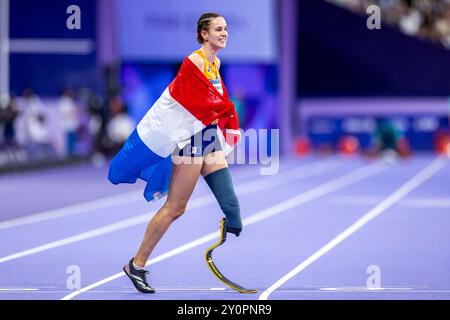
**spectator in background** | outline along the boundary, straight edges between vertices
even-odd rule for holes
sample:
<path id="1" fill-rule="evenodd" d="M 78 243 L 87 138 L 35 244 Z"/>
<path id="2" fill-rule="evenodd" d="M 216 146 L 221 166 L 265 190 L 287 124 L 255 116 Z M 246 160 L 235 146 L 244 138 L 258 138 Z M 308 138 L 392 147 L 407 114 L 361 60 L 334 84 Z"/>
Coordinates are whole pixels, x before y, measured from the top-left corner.
<path id="1" fill-rule="evenodd" d="M 80 90 L 79 97 L 81 104 L 87 105 L 88 117 L 86 124 L 86 128 L 90 143 L 91 155 L 91 160 L 94 165 L 100 167 L 101 167 L 107 164 L 106 157 L 107 152 L 103 145 L 104 138 L 106 135 L 107 105 L 103 96 L 99 94 L 95 94 L 90 88 L 83 88 Z"/>
<path id="2" fill-rule="evenodd" d="M 401 15 L 398 23 L 401 30 L 406 34 L 414 36 L 418 34 L 422 27 L 422 31 L 425 35 L 426 29 L 421 26 L 423 26 L 424 21 L 424 17 L 421 11 L 416 8 L 409 2 L 405 2 L 401 10 Z"/>
<path id="3" fill-rule="evenodd" d="M 354 11 L 362 11 L 362 8 L 363 4 L 361 0 L 329 0 L 327 1 L 333 2 L 339 5 L 344 6 Z"/>
<path id="4" fill-rule="evenodd" d="M 52 144 L 51 137 L 48 126 L 46 115 L 45 115 L 42 103 L 37 95 L 35 95 L 31 89 L 26 89 L 23 93 L 24 100 L 23 105 L 24 123 L 25 121 L 26 147 L 30 160 L 36 160 L 53 157 L 55 155 Z"/>
<path id="5" fill-rule="evenodd" d="M 115 90 L 110 95 L 109 99 L 104 100 L 99 97 L 91 96 L 89 107 L 90 114 L 89 127 L 93 141 L 95 150 L 92 159 L 93 163 L 100 166 L 106 163 L 106 159 L 116 153 L 135 128 L 135 122 L 128 114 L 128 110 L 123 101 L 121 95 Z"/>
<path id="6" fill-rule="evenodd" d="M 16 146 L 17 144 L 15 137 L 15 122 L 19 114 L 19 112 L 15 100 L 14 96 L 11 96 L 6 103 L 5 106 L 0 106 L 0 122 L 4 124 L 3 139 L 3 146 Z"/>
<path id="7" fill-rule="evenodd" d="M 33 143 L 33 131 L 39 122 L 39 118 L 43 116 L 43 107 L 39 97 L 36 96 L 32 90 L 28 88 L 23 91 L 22 95 L 23 99 L 23 103 L 22 107 L 24 119 L 25 128 L 25 144 Z"/>
<path id="8" fill-rule="evenodd" d="M 103 104 L 104 104 L 103 99 L 100 95 L 96 95 L 91 89 L 87 88 L 82 88 L 79 93 L 79 100 L 81 104 L 87 106 L 88 118 L 86 124 L 86 129 L 90 138 L 93 149 L 96 149 L 96 141 L 102 126 L 103 118 L 102 114 Z"/>
<path id="9" fill-rule="evenodd" d="M 377 126 L 374 135 L 375 152 L 389 160 L 397 156 L 405 157 L 410 155 L 410 151 L 409 144 L 403 132 L 395 124 L 390 118 L 382 118 L 377 121 Z"/>
<path id="10" fill-rule="evenodd" d="M 74 100 L 74 94 L 72 90 L 65 88 L 59 101 L 58 106 L 61 118 L 61 125 L 65 135 L 66 147 L 66 155 L 70 157 L 74 155 L 76 150 L 77 138 L 77 131 L 79 124 L 79 116 L 76 104 Z"/>
<path id="11" fill-rule="evenodd" d="M 110 101 L 109 108 L 110 114 L 110 118 L 108 122 L 106 131 L 109 142 L 110 148 L 111 153 L 115 154 L 119 151 L 123 144 L 133 131 L 136 125 L 134 121 L 128 114 L 127 108 L 124 104 L 121 96 L 116 94 Z"/>
<path id="12" fill-rule="evenodd" d="M 436 28 L 438 33 L 441 40 L 442 45 L 446 47 L 448 49 L 450 49 L 450 7 L 445 9 L 442 15 L 438 20 L 436 23 Z"/>
<path id="13" fill-rule="evenodd" d="M 326 0 L 328 1 L 337 4 L 364 15 L 366 14 L 366 10 L 369 5 L 377 5 L 381 8 L 382 21 L 391 25 L 395 25 L 403 32 L 411 36 L 417 36 L 428 40 L 434 43 L 450 49 L 450 0 Z"/>

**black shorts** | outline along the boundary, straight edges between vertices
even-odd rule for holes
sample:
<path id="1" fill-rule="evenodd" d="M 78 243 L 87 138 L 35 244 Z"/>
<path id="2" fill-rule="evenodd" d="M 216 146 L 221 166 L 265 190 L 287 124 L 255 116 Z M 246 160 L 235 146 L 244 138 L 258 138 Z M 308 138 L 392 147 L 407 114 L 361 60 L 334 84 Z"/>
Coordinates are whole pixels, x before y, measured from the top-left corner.
<path id="1" fill-rule="evenodd" d="M 197 157 L 203 157 L 210 153 L 223 150 L 222 149 L 217 132 L 217 125 L 209 125 L 200 132 L 196 134 L 191 137 L 189 143 L 187 144 L 181 149 L 177 146 L 173 154 L 178 156 Z"/>

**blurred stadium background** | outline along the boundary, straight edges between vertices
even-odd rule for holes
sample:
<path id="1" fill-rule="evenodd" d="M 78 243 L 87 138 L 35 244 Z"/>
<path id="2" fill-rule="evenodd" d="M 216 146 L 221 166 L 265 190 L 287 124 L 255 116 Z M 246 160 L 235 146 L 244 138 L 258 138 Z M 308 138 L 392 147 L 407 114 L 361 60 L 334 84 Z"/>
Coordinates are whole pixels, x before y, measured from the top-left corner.
<path id="1" fill-rule="evenodd" d="M 206 11 L 220 12 L 230 25 L 227 48 L 220 52 L 221 74 L 237 110 L 242 129 L 274 129 L 275 146 L 259 135 L 259 165 L 231 166 L 246 231 L 240 238 L 230 237 L 216 257 L 221 270 L 240 283 L 259 290 L 258 295 L 241 295 L 222 287 L 204 265 L 204 251 L 215 238 L 221 211 L 203 178 L 199 180 L 182 223 L 173 224 L 151 258 L 151 282 L 159 293 L 141 299 L 260 299 L 272 287 L 271 299 L 450 299 L 449 245 L 449 159 L 435 154 L 450 156 L 450 0 L 164 0 L 0 0 L 0 275 L 0 299 L 138 299 L 136 291 L 120 269 L 136 249 L 148 221 L 162 203 L 147 203 L 142 196 L 144 181 L 116 186 L 107 181 L 108 163 L 143 116 L 175 76 L 184 58 L 199 47 L 196 41 L 196 20 Z M 274 156 L 278 174 L 263 176 L 266 144 Z M 380 9 L 380 29 L 371 28 L 377 13 L 372 4 Z M 72 266 L 82 273 L 77 281 Z"/>
<path id="2" fill-rule="evenodd" d="M 0 69 L 0 168 L 2 172 L 77 162 L 88 162 L 102 166 L 115 153 L 140 119 L 174 77 L 183 58 L 198 47 L 195 38 L 196 19 L 204 11 L 217 11 L 225 16 L 229 25 L 229 45 L 220 55 L 222 62 L 221 73 L 239 114 L 242 129 L 280 129 L 281 152 L 285 154 L 334 153 L 361 153 L 370 157 L 389 148 L 404 156 L 420 152 L 449 153 L 450 85 L 450 1 L 446 0 L 301 0 L 258 0 L 211 2 L 204 0 L 189 1 L 107 0 L 0 0 L 0 40 L 1 46 Z M 381 8 L 381 30 L 369 30 L 365 24 L 369 16 L 365 9 L 374 3 Z M 67 23 L 74 11 L 67 10 L 73 4 L 80 8 L 81 28 L 69 29 Z"/>

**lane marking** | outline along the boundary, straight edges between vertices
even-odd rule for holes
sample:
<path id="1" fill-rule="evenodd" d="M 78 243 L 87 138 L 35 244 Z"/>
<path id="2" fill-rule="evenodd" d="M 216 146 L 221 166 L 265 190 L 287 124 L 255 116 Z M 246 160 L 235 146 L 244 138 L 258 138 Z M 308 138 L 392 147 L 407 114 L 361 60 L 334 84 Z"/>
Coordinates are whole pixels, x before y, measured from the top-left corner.
<path id="1" fill-rule="evenodd" d="M 307 267 L 339 244 L 351 235 L 357 231 L 380 214 L 434 175 L 443 168 L 446 163 L 441 157 L 438 157 L 429 164 L 412 178 L 405 183 L 393 193 L 349 227 L 308 258 L 267 289 L 260 295 L 259 300 L 267 300 L 271 293 Z"/>
<path id="2" fill-rule="evenodd" d="M 324 294 L 347 293 L 362 293 L 377 294 L 384 293 L 382 294 L 391 293 L 449 293 L 450 290 L 408 290 L 402 288 L 397 290 L 396 289 L 378 290 L 371 289 L 361 290 L 338 290 L 334 291 L 320 290 L 316 291 L 310 290 L 277 290 L 277 293 L 320 293 Z M 95 292 L 100 292 L 99 290 Z"/>
<path id="3" fill-rule="evenodd" d="M 33 214 L 26 216 L 5 221 L 0 222 L 0 230 L 23 225 L 40 222 L 52 219 L 63 217 L 110 207 L 124 204 L 129 202 L 141 200 L 142 195 L 142 191 L 134 191 L 116 195 L 110 196 L 95 200 L 85 202 L 56 209 Z"/>
<path id="4" fill-rule="evenodd" d="M 399 206 L 409 208 L 450 208 L 450 198 L 444 199 L 438 198 L 434 199 L 430 198 L 426 199 L 416 198 L 417 199 L 413 199 L 402 201 L 399 205 Z"/>
<path id="5" fill-rule="evenodd" d="M 323 291 L 344 292 L 351 292 L 355 291 L 356 292 L 375 291 L 396 290 L 402 290 L 400 291 L 407 290 L 413 290 L 413 288 L 395 287 L 375 287 L 371 288 L 363 287 L 326 287 L 324 288 L 319 288 L 319 290 Z"/>
<path id="6" fill-rule="evenodd" d="M 39 289 L 31 288 L 0 288 L 0 291 L 39 291 Z"/>
<path id="7" fill-rule="evenodd" d="M 325 183 L 273 206 L 259 212 L 243 220 L 243 225 L 247 226 L 263 220 L 286 211 L 306 202 L 316 199 L 324 195 L 373 176 L 383 171 L 388 167 L 377 162 L 372 164 L 362 167 L 340 176 Z M 219 235 L 219 230 L 178 247 L 147 261 L 146 266 L 154 264 L 191 249 L 213 240 L 217 239 Z M 113 275 L 74 292 L 62 298 L 61 300 L 70 300 L 82 293 L 119 278 L 125 275 L 123 271 Z"/>
<path id="8" fill-rule="evenodd" d="M 125 204 L 131 202 L 143 200 L 142 190 L 138 191 L 132 191 L 116 195 L 101 198 L 59 208 L 32 214 L 25 216 L 0 222 L 0 230 L 7 229 L 13 227 L 45 221 L 49 220 L 92 211 Z M 281 171 L 280 174 L 285 174 L 291 171 L 295 171 L 300 168 L 307 169 L 318 166 L 317 162 L 311 164 L 307 164 L 300 167 L 289 168 Z M 321 164 L 327 166 L 335 164 L 338 162 L 325 161 L 326 162 Z"/>
<path id="9" fill-rule="evenodd" d="M 384 198 L 385 197 L 379 196 L 363 195 L 365 196 L 336 196 L 329 199 L 328 198 L 328 202 L 341 205 L 361 205 L 365 206 L 370 205 L 375 205 L 381 202 Z"/>
<path id="10" fill-rule="evenodd" d="M 226 288 L 188 288 L 190 287 L 184 288 L 163 288 L 153 287 L 159 292 L 212 292 L 210 291 L 222 292 L 226 291 L 227 292 L 234 292 L 234 290 L 230 289 L 231 290 L 226 290 Z M 136 293 L 136 290 L 130 287 L 130 288 L 122 290 L 98 290 L 90 291 L 91 294 L 93 292 L 98 293 L 104 293 L 102 292 L 110 293 L 114 293 L 129 292 Z M 58 291 L 67 293 L 73 291 Z"/>
<path id="11" fill-rule="evenodd" d="M 407 208 L 450 208 L 450 197 L 446 198 L 431 197 L 429 198 L 423 198 L 405 199 L 398 202 L 397 206 Z M 328 200 L 329 202 L 342 205 L 374 205 L 382 201 L 384 198 L 380 196 L 337 196 Z"/>
<path id="12" fill-rule="evenodd" d="M 334 291 L 326 290 L 277 290 L 277 293 L 306 293 L 313 294 L 320 293 L 324 294 L 355 293 L 367 293 L 371 294 L 388 293 L 450 293 L 450 290 L 416 290 L 412 288 L 382 288 L 386 290 L 376 290 L 372 289 L 360 290 L 338 290 Z M 159 292 L 200 292 L 211 293 L 212 291 L 230 293 L 237 293 L 233 290 L 224 288 L 207 288 L 203 289 L 195 288 L 162 288 L 154 287 Z M 68 290 L 47 290 L 31 289 L 27 291 L 15 290 L 9 291 L 9 294 L 17 292 L 18 293 L 36 293 L 40 294 L 47 293 L 62 293 L 66 294 L 72 292 Z M 125 290 L 91 290 L 86 293 L 93 294 L 116 293 L 132 293 L 136 294 L 136 290 L 133 289 Z"/>
<path id="13" fill-rule="evenodd" d="M 156 210 L 143 214 L 95 229 L 69 237 L 54 241 L 25 250 L 8 255 L 0 258 L 0 263 L 2 263 L 63 246 L 113 232 L 141 224 L 148 223 L 151 218 L 158 210 Z M 316 164 L 308 166 L 308 168 L 300 167 L 290 170 L 279 175 L 276 179 L 264 177 L 236 186 L 235 188 L 237 195 L 241 196 L 265 190 L 279 185 L 283 185 L 300 179 L 322 174 L 328 171 L 334 170 L 339 165 L 334 162 L 325 167 L 321 164 Z M 196 209 L 215 203 L 216 200 L 212 193 L 192 200 L 188 204 L 187 210 Z"/>
<path id="14" fill-rule="evenodd" d="M 226 290 L 226 288 L 162 288 L 154 287 L 159 292 L 209 292 L 213 291 L 218 292 L 236 292 L 233 290 Z M 0 292 L 3 291 L 23 293 L 23 292 L 36 293 L 64 293 L 66 294 L 74 291 L 66 290 L 51 290 L 29 289 L 0 289 Z M 128 288 L 130 289 L 118 290 L 94 290 L 88 293 L 125 293 L 127 292 L 132 293 L 136 293 L 136 289 Z"/>

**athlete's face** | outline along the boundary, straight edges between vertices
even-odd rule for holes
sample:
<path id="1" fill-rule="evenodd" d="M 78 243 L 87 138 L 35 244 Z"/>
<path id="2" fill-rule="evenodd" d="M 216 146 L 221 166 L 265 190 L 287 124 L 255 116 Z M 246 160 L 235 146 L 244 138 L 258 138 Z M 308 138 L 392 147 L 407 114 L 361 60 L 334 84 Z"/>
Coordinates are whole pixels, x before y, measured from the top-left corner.
<path id="1" fill-rule="evenodd" d="M 208 39 L 208 43 L 212 46 L 218 48 L 223 48 L 226 46 L 228 35 L 227 29 L 227 25 L 225 20 L 223 17 L 219 17 L 214 19 L 210 22 L 208 33 L 207 31 L 206 38 Z"/>

